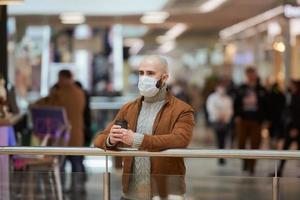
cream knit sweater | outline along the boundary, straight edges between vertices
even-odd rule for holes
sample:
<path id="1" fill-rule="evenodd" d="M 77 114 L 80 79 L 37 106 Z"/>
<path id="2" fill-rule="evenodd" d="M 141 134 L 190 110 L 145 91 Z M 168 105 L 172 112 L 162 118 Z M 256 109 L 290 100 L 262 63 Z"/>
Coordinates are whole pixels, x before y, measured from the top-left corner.
<path id="1" fill-rule="evenodd" d="M 156 116 L 163 106 L 165 102 L 166 92 L 166 85 L 153 97 L 144 99 L 140 113 L 138 117 L 136 134 L 134 140 L 133 147 L 139 148 L 143 140 L 144 134 L 152 134 L 152 129 Z M 151 168 L 150 161 L 149 157 L 135 157 L 133 165 L 132 174 L 130 177 L 129 188 L 129 193 L 122 195 L 126 198 L 131 199 L 140 199 L 147 200 L 151 199 L 150 182 L 150 176 Z"/>

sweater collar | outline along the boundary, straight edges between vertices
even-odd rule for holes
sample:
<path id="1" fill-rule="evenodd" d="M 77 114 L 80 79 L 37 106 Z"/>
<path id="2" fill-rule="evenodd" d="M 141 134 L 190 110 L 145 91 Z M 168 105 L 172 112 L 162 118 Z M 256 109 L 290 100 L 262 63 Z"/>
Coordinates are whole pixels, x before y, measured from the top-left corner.
<path id="1" fill-rule="evenodd" d="M 148 103 L 153 103 L 165 100 L 166 98 L 167 90 L 167 86 L 165 83 L 164 85 L 158 92 L 155 96 L 151 97 L 143 97 L 143 100 Z"/>
<path id="2" fill-rule="evenodd" d="M 163 86 L 166 87 L 165 96 L 165 104 L 171 103 L 170 102 L 172 98 L 172 95 L 171 95 L 169 90 L 167 86 Z M 140 97 L 136 100 L 137 102 L 138 107 L 141 107 L 142 103 L 143 102 L 145 97 L 143 96 Z"/>

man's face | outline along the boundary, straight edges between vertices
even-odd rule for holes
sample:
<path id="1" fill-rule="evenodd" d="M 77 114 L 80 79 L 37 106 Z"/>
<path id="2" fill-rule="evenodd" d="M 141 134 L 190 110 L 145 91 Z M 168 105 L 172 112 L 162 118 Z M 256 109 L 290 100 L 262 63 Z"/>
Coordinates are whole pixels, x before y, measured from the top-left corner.
<path id="1" fill-rule="evenodd" d="M 247 72 L 246 75 L 248 83 L 252 84 L 256 84 L 257 82 L 257 77 L 256 72 L 252 71 L 251 72 Z"/>
<path id="2" fill-rule="evenodd" d="M 148 76 L 156 79 L 159 80 L 161 79 L 163 83 L 164 82 L 168 79 L 168 76 L 166 72 L 161 63 L 155 60 L 151 60 L 149 59 L 141 62 L 139 68 L 139 77 L 144 76 Z"/>
<path id="3" fill-rule="evenodd" d="M 71 84 L 72 83 L 72 79 L 69 79 L 63 76 L 59 76 L 58 82 L 59 86 L 63 87 Z"/>

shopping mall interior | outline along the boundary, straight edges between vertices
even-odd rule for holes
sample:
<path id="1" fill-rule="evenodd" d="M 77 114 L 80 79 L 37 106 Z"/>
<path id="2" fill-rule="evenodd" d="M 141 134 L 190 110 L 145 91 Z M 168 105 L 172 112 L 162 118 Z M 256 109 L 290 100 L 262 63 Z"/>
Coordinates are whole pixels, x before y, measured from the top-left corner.
<path id="1" fill-rule="evenodd" d="M 224 200 L 299 200 L 300 135 L 300 0 L 63 0 L 0 0 L 0 200 L 44 199 L 55 200 L 92 199 L 117 200 L 149 199 Z M 146 101 L 148 93 L 142 92 L 143 83 L 148 87 L 153 77 L 143 82 L 144 64 L 152 69 L 156 65 L 166 66 L 168 70 L 156 78 L 155 95 L 163 93 L 166 84 L 166 96 L 162 102 L 168 101 L 169 94 L 180 100 L 176 109 L 168 111 L 173 103 L 166 103 L 156 111 L 157 102 Z M 124 107 L 128 109 L 122 116 L 136 116 L 135 129 L 130 120 L 126 131 L 133 129 L 132 143 L 121 142 L 126 148 L 108 151 L 113 144 L 111 123 Z M 133 102 L 142 95 L 143 102 L 136 114 L 126 103 Z M 155 173 L 155 163 L 160 163 L 164 168 L 169 168 L 169 173 Z M 184 131 L 189 131 L 188 145 L 180 145 L 180 139 L 185 140 Z M 173 185 L 183 179 L 183 191 L 179 188 L 172 192 Z M 143 134 L 139 144 L 136 134 L 149 129 L 151 135 Z M 106 137 L 103 143 L 105 151 L 97 145 L 102 135 Z M 186 168 L 184 173 L 177 173 L 175 168 L 181 168 L 183 160 Z M 150 112 L 143 126 L 142 116 L 147 111 L 147 104 Z M 193 125 L 190 132 L 188 122 L 182 122 L 190 112 L 189 122 Z M 167 193 L 161 196 L 162 191 L 160 184 L 165 184 Z M 125 173 L 129 156 L 133 160 Z M 169 139 L 166 143 L 162 141 L 163 136 Z M 173 145 L 158 147 L 164 143 Z M 185 113 L 176 116 L 179 110 Z M 167 129 L 169 133 L 158 133 Z M 147 148 L 146 139 L 150 141 Z M 150 152 L 155 152 L 152 158 Z"/>

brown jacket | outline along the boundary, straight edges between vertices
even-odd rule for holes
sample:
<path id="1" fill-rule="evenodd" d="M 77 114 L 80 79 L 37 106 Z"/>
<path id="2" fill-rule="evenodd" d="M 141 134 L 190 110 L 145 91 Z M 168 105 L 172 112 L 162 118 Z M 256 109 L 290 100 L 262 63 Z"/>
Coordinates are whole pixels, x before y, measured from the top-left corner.
<path id="1" fill-rule="evenodd" d="M 168 93 L 165 104 L 159 112 L 154 122 L 152 135 L 145 135 L 139 150 L 154 151 L 158 151 L 175 148 L 186 148 L 191 140 L 194 124 L 194 117 L 192 107 Z M 184 176 L 186 171 L 183 158 L 159 157 L 154 157 L 150 159 L 151 161 L 151 184 L 152 194 L 155 195 L 159 194 L 162 198 L 170 194 L 185 194 L 185 189 Z M 142 97 L 133 102 L 127 103 L 121 108 L 114 121 L 120 119 L 127 120 L 129 129 L 136 131 L 138 115 L 142 104 Z M 123 192 L 128 193 L 129 176 L 132 171 L 133 157 L 124 157 L 123 160 L 124 163 L 123 168 Z M 107 138 L 113 123 L 113 121 L 106 129 L 95 137 L 94 144 L 97 147 L 104 149 L 113 149 L 117 147 L 111 148 L 107 147 L 105 142 Z M 123 143 L 118 145 L 126 147 Z"/>
<path id="2" fill-rule="evenodd" d="M 60 106 L 65 108 L 67 116 L 71 126 L 71 133 L 69 142 L 69 146 L 73 146 L 80 147 L 84 145 L 84 132 L 83 115 L 85 103 L 85 98 L 84 93 L 79 87 L 74 84 L 69 86 L 59 88 L 57 87 L 52 89 L 49 96 L 38 101 L 36 104 L 39 105 Z"/>

